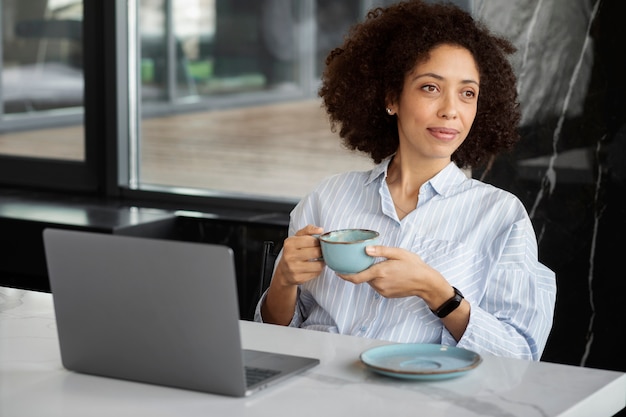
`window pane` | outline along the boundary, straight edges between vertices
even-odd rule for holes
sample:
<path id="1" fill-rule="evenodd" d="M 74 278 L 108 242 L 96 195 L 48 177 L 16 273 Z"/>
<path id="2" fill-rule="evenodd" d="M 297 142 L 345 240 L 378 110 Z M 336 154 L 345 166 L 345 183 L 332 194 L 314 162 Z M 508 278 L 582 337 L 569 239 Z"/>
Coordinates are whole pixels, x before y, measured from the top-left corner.
<path id="1" fill-rule="evenodd" d="M 296 0 L 268 1 L 224 0 L 141 0 L 140 23 L 142 99 L 146 102 L 191 97 L 216 95 L 281 87 L 297 83 L 297 49 L 295 36 L 298 8 Z"/>
<path id="2" fill-rule="evenodd" d="M 364 169 L 369 166 L 369 160 L 341 148 L 338 138 L 330 130 L 325 116 L 317 99 L 218 111 L 170 116 L 144 120 L 142 178 L 144 183 L 185 187 L 195 187 L 253 195 L 297 198 L 303 196 L 314 184 L 327 175 L 351 169 Z"/>
<path id="3" fill-rule="evenodd" d="M 367 169 L 372 165 L 367 158 L 343 149 L 338 136 L 330 131 L 330 126 L 317 95 L 322 64 L 331 48 L 339 44 L 349 26 L 360 18 L 363 5 L 359 0 L 341 2 L 284 0 L 141 0 L 139 14 L 142 115 L 139 144 L 140 154 L 139 185 L 149 185 L 197 188 L 221 192 L 257 196 L 296 199 L 304 195 L 321 179 L 331 174 L 352 169 Z M 332 23 L 321 20 L 333 16 Z"/>
<path id="4" fill-rule="evenodd" d="M 83 86 L 82 51 L 82 1 L 76 0 L 23 1 L 15 0 L 0 1 L 2 8 L 2 57 L 1 66 L 0 153 L 6 155 L 76 160 L 84 160 L 84 132 L 82 126 Z"/>
<path id="5" fill-rule="evenodd" d="M 330 51 L 341 44 L 350 26 L 360 20 L 363 10 L 367 5 L 361 6 L 360 0 L 345 0 L 341 1 L 331 0 L 316 0 L 316 17 L 316 76 L 320 77 L 323 70 L 326 57 Z"/>
<path id="6" fill-rule="evenodd" d="M 167 42 L 165 30 L 166 28 L 165 16 L 166 18 L 165 3 L 163 0 L 141 0 L 141 7 L 140 24 L 141 32 L 140 36 L 141 46 L 140 73 L 142 85 L 143 100 L 163 100 L 167 98 L 167 52 L 166 48 Z"/>

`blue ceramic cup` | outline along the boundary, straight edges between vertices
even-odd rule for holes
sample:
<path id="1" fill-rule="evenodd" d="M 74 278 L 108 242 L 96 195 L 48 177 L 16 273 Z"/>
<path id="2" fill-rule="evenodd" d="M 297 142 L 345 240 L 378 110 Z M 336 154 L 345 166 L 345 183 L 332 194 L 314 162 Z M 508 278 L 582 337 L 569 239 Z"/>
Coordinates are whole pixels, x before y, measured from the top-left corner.
<path id="1" fill-rule="evenodd" d="M 374 263 L 375 257 L 368 256 L 365 250 L 366 246 L 377 245 L 378 243 L 379 233 L 375 231 L 362 229 L 344 229 L 327 232 L 318 236 L 324 261 L 327 265 L 336 272 L 342 274 L 352 274 L 360 272 L 370 267 Z"/>

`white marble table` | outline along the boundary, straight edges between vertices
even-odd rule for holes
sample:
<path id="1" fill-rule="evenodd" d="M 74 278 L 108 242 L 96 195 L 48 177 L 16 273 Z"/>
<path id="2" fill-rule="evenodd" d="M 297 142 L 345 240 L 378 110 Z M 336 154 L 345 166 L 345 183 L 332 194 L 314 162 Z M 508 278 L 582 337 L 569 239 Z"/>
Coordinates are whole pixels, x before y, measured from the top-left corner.
<path id="1" fill-rule="evenodd" d="M 612 415 L 626 406 L 626 373 L 546 363 L 538 363 L 487 356 L 478 368 L 466 375 L 455 379 L 428 382 L 398 380 L 370 373 L 357 359 L 363 350 L 384 342 L 298 329 L 293 329 L 242 321 L 241 325 L 244 347 L 314 356 L 321 359 L 321 365 L 292 379 L 247 398 L 234 398 L 73 373 L 64 369 L 61 364 L 51 295 L 0 287 L 0 417 L 143 416 L 318 416 L 399 416 L 416 415 L 432 417 L 447 416 L 600 417 Z"/>

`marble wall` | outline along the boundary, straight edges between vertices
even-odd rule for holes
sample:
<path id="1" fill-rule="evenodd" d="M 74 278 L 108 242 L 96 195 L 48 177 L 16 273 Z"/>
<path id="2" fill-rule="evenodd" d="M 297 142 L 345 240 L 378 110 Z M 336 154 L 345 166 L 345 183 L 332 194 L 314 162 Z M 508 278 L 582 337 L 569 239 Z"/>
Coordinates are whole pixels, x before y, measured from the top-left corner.
<path id="1" fill-rule="evenodd" d="M 626 356 L 620 342 L 626 338 L 626 312 L 624 300 L 626 279 L 621 260 L 625 246 L 621 239 L 626 233 L 626 163 L 626 63 L 626 32 L 620 0 L 519 0 L 511 1 L 473 0 L 470 6 L 473 14 L 495 31 L 508 37 L 519 48 L 513 60 L 519 80 L 520 101 L 523 113 L 522 128 L 523 140 L 512 153 L 499 157 L 490 169 L 474 174 L 484 180 L 511 191 L 521 198 L 531 215 L 538 237 L 541 260 L 557 273 L 558 289 L 555 322 L 543 359 L 547 361 L 626 371 Z"/>

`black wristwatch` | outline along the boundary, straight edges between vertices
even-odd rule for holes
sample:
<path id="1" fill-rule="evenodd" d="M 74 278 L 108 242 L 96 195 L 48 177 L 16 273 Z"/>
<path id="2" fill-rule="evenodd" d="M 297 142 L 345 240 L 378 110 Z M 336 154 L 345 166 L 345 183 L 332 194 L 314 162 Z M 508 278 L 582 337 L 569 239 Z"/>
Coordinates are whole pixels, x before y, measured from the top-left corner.
<path id="1" fill-rule="evenodd" d="M 444 318 L 458 307 L 461 303 L 464 297 L 462 293 L 455 287 L 452 287 L 455 293 L 455 295 L 451 298 L 442 304 L 439 308 L 435 310 L 431 310 L 436 316 L 440 318 Z"/>

